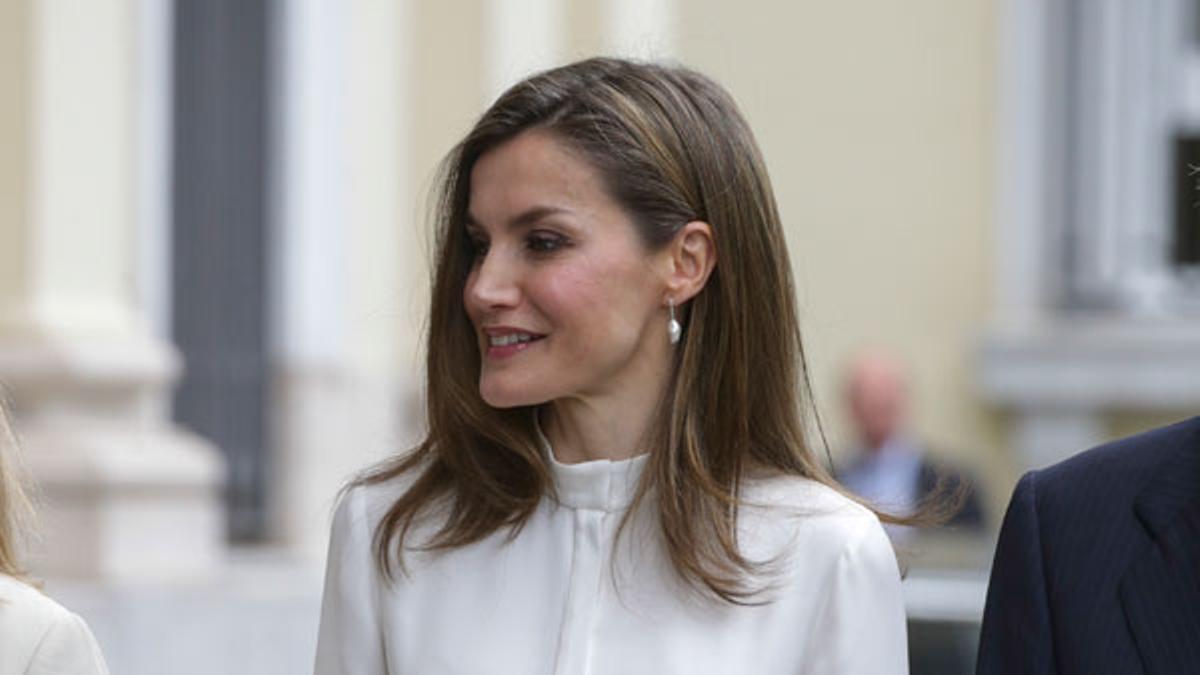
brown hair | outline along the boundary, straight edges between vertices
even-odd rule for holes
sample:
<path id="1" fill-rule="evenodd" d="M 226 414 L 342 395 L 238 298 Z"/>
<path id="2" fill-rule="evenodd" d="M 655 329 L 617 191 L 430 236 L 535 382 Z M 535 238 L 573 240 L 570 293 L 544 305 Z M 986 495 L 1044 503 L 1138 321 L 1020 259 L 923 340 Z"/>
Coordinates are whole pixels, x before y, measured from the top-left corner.
<path id="1" fill-rule="evenodd" d="M 494 409 L 482 401 L 478 389 L 480 362 L 476 338 L 461 299 L 473 256 L 465 231 L 472 169 L 481 155 L 531 128 L 551 133 L 597 166 L 612 197 L 630 214 L 649 250 L 664 247 L 683 224 L 699 220 L 711 224 L 718 261 L 704 288 L 683 308 L 686 330 L 675 352 L 672 378 L 659 409 L 649 464 L 628 517 L 642 501 L 653 498 L 666 549 L 677 573 L 697 589 L 736 604 L 753 600 L 748 580 L 759 566 L 739 552 L 736 531 L 741 482 L 750 472 L 807 477 L 840 490 L 807 442 L 806 411 L 813 411 L 783 228 L 762 157 L 750 130 L 729 94 L 711 79 L 685 68 L 596 57 L 535 75 L 506 90 L 444 161 L 437 216 L 436 258 L 427 339 L 427 436 L 414 450 L 370 471 L 355 484 L 380 483 L 412 471 L 415 480 L 388 510 L 375 530 L 374 547 L 378 565 L 390 579 L 414 522 L 434 504 L 444 505 L 444 521 L 421 549 L 434 550 L 465 546 L 505 527 L 513 537 L 553 486 L 547 462 L 536 445 L 532 408 Z"/>

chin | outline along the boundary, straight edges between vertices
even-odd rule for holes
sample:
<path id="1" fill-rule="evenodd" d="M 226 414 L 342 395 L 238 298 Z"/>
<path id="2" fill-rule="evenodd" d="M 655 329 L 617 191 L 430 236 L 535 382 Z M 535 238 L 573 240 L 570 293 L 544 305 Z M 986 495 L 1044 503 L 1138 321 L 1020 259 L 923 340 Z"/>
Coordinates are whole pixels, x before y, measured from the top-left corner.
<path id="1" fill-rule="evenodd" d="M 541 393 L 531 388 L 506 386 L 490 383 L 481 382 L 479 391 L 482 398 L 486 404 L 494 408 L 503 409 L 542 404 L 547 400 Z"/>

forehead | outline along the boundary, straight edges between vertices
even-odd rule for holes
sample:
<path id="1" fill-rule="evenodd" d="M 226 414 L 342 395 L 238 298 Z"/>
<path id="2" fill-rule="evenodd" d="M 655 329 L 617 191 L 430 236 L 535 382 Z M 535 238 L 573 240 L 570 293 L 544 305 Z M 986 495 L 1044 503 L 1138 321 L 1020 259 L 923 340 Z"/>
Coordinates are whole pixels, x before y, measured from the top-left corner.
<path id="1" fill-rule="evenodd" d="M 471 172 L 468 209 L 471 220 L 480 225 L 490 226 L 532 208 L 544 208 L 574 212 L 591 212 L 617 207 L 606 192 L 599 171 L 579 153 L 549 132 L 535 130 L 524 132 L 483 154 L 476 162 Z"/>

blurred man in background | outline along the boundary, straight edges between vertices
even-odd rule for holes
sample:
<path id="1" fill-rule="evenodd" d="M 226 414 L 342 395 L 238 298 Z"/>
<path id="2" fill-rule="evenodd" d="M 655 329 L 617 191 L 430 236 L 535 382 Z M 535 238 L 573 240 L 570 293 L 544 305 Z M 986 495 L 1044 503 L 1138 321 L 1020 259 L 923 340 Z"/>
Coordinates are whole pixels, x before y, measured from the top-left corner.
<path id="1" fill-rule="evenodd" d="M 846 396 L 851 419 L 858 437 L 859 446 L 849 463 L 838 472 L 838 478 L 849 490 L 887 511 L 903 514 L 912 513 L 925 497 L 937 488 L 939 479 L 951 481 L 950 485 L 966 479 L 965 474 L 941 461 L 935 462 L 927 453 L 925 445 L 908 429 L 909 392 L 904 369 L 898 361 L 881 352 L 862 352 L 850 362 L 846 378 Z M 974 530 L 982 529 L 984 523 L 979 498 L 973 491 L 968 491 L 960 511 L 949 522 L 950 527 Z"/>

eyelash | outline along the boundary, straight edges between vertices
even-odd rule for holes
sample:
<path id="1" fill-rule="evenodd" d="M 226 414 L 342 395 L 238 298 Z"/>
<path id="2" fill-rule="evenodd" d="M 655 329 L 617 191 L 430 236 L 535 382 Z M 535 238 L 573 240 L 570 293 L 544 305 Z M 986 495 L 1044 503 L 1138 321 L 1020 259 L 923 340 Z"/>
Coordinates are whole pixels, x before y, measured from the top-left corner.
<path id="1" fill-rule="evenodd" d="M 536 254 L 550 254 L 564 247 L 567 243 L 564 237 L 556 235 L 550 236 L 542 234 L 531 234 L 526 239 L 525 245 L 527 249 Z M 470 253 L 476 258 L 481 257 L 487 252 L 489 246 L 488 241 L 472 237 L 468 241 Z"/>
<path id="2" fill-rule="evenodd" d="M 555 235 L 551 236 L 547 235 L 530 235 L 526 242 L 526 247 L 533 251 L 541 253 L 547 253 L 555 251 L 561 248 L 565 245 L 565 238 Z"/>

